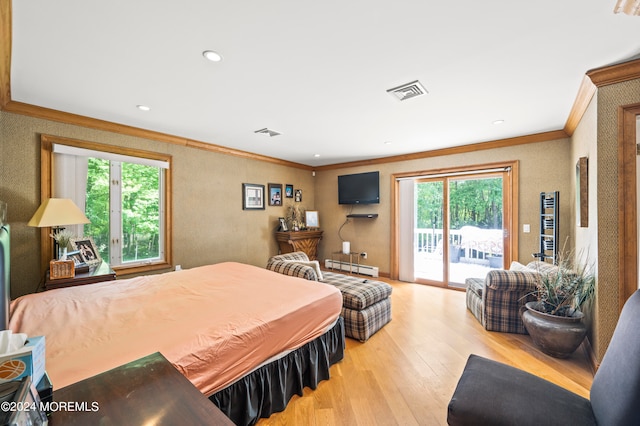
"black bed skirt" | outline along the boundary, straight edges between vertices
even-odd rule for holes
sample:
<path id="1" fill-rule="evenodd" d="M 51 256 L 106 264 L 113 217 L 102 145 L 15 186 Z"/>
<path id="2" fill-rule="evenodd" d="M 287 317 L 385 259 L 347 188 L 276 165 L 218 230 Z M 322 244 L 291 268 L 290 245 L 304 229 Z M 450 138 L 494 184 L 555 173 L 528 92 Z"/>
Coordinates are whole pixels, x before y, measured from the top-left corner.
<path id="1" fill-rule="evenodd" d="M 315 390 L 320 381 L 330 378 L 329 370 L 331 365 L 343 359 L 345 346 L 344 325 L 341 316 L 334 327 L 319 337 L 283 357 L 261 367 L 224 389 L 208 397 L 214 404 L 238 426 L 255 424 L 260 418 L 267 418 L 273 413 L 283 411 L 293 395 L 302 395 L 305 386 Z"/>

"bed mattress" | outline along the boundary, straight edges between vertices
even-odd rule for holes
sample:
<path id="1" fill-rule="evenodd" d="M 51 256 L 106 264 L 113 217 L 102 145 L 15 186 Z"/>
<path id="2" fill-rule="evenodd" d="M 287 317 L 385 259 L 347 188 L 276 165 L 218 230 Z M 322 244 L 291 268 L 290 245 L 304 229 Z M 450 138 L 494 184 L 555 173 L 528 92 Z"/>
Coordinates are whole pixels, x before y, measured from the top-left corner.
<path id="1" fill-rule="evenodd" d="M 231 384 L 269 359 L 297 348 L 325 333 L 340 315 L 342 296 L 334 286 L 287 276 L 246 264 L 226 262 L 186 270 L 54 290 L 23 296 L 11 302 L 9 329 L 32 336 L 46 336 L 46 369 L 55 388 L 60 388 L 155 352 L 160 352 L 207 396 Z"/>

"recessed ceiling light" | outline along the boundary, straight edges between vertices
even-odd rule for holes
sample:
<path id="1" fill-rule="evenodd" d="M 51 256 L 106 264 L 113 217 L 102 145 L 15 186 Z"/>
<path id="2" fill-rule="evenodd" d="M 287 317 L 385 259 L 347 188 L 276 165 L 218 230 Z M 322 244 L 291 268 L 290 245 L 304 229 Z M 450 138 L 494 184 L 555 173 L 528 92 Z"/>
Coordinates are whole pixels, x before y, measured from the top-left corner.
<path id="1" fill-rule="evenodd" d="M 315 159 L 316 158 L 319 158 L 320 156 L 320 154 L 314 154 Z"/>
<path id="2" fill-rule="evenodd" d="M 218 53 L 214 51 L 210 50 L 207 50 L 203 52 L 203 56 L 210 61 L 215 62 L 219 62 L 222 60 L 222 56 Z"/>
<path id="3" fill-rule="evenodd" d="M 143 105 L 137 105 L 137 108 L 142 111 L 150 111 L 151 108 L 149 106 Z"/>
<path id="4" fill-rule="evenodd" d="M 500 119 L 498 120 L 493 121 L 494 126 L 495 125 L 499 125 L 504 123 L 504 120 Z"/>
<path id="5" fill-rule="evenodd" d="M 393 143 L 390 141 L 385 141 L 384 144 L 386 145 L 390 145 Z"/>

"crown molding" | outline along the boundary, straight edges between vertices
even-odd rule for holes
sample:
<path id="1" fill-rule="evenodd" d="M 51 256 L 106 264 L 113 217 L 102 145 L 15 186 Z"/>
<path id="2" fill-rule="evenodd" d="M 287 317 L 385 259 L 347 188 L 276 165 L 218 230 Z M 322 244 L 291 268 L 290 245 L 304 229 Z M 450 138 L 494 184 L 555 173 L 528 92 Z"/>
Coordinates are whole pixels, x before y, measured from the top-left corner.
<path id="1" fill-rule="evenodd" d="M 136 137 L 218 153 L 290 167 L 312 171 L 313 167 L 302 164 L 240 150 L 159 132 L 88 117 L 80 115 L 42 107 L 15 101 L 9 101 L 2 109 L 6 112 L 52 121 L 89 128 Z"/>
<path id="2" fill-rule="evenodd" d="M 613 65 L 598 68 L 588 71 L 586 74 L 591 80 L 595 86 L 599 88 L 604 86 L 640 78 L 640 59 L 630 61 Z"/>
<path id="3" fill-rule="evenodd" d="M 396 162 L 406 161 L 450 155 L 467 153 L 490 149 L 500 148 L 532 143 L 543 142 L 567 138 L 569 137 L 563 129 L 541 133 L 478 143 L 470 144 L 447 148 L 380 158 L 333 164 L 316 167 L 317 171 L 336 169 L 350 167 L 375 165 Z"/>
<path id="4" fill-rule="evenodd" d="M 572 135 L 583 116 L 590 102 L 598 88 L 609 85 L 640 78 L 640 58 L 626 62 L 602 67 L 587 71 L 584 77 L 564 128 L 564 131 L 570 136 Z"/>
<path id="5" fill-rule="evenodd" d="M 587 109 L 590 102 L 596 92 L 596 87 L 588 76 L 585 75 L 579 89 L 575 100 L 564 128 L 565 133 L 570 136 L 573 134 Z"/>

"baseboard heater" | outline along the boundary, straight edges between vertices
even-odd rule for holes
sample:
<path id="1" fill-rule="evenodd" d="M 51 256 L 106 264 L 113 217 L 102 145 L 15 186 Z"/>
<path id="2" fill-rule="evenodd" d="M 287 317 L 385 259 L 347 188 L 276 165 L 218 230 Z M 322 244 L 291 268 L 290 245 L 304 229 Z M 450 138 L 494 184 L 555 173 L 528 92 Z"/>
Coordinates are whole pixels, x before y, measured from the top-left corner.
<path id="1" fill-rule="evenodd" d="M 336 261 L 328 259 L 325 259 L 325 268 L 330 269 L 351 272 L 359 274 L 366 275 L 374 277 L 378 277 L 379 272 L 378 267 L 366 265 L 360 265 L 353 263 L 351 264 L 347 262 Z"/>

